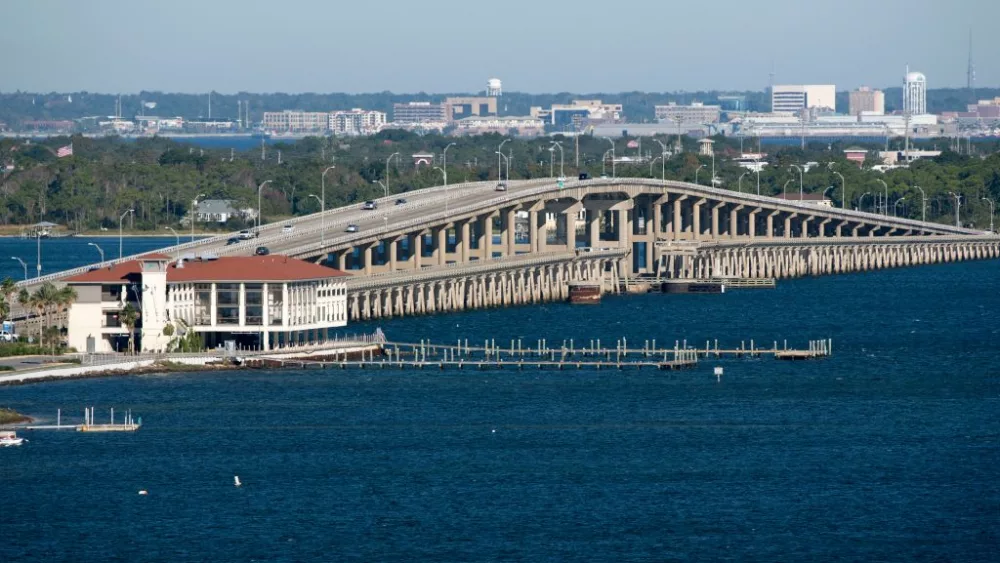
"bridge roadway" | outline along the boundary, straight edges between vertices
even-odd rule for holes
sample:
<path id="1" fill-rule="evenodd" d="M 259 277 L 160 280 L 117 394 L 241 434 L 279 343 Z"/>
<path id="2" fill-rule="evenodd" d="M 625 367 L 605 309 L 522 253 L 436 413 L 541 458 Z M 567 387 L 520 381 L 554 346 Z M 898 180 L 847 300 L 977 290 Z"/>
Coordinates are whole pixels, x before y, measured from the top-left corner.
<path id="1" fill-rule="evenodd" d="M 252 254 L 257 246 L 267 246 L 270 251 L 322 263 L 357 275 L 349 284 L 349 312 L 352 320 L 564 299 L 572 282 L 600 282 L 607 290 L 616 291 L 622 278 L 645 276 L 685 279 L 724 276 L 784 278 L 958 260 L 999 257 L 1000 237 L 969 229 L 778 199 L 682 182 L 624 178 L 566 182 L 562 187 L 552 178 L 509 182 L 507 191 L 496 191 L 496 182 L 473 182 L 398 194 L 377 200 L 378 210 L 361 210 L 361 203 L 261 227 L 259 238 L 228 246 L 229 234 L 162 249 L 170 257 Z M 102 263 L 22 282 L 29 287 L 44 281 L 58 282 Z M 358 232 L 344 232 L 350 223 L 358 226 Z M 398 197 L 406 197 L 406 204 L 394 205 Z M 285 224 L 292 224 L 292 232 L 282 232 Z"/>

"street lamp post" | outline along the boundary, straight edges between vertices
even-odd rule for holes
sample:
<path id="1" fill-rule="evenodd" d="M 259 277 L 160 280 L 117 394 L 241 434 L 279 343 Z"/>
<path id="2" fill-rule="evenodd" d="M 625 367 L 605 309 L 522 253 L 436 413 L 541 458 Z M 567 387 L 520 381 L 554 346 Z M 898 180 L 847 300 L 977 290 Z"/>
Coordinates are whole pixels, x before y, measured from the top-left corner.
<path id="1" fill-rule="evenodd" d="M 863 211 L 863 200 L 865 196 L 871 195 L 871 192 L 865 192 L 865 193 L 861 195 L 858 202 L 857 211 Z"/>
<path id="2" fill-rule="evenodd" d="M 197 203 L 199 198 L 203 197 L 207 194 L 200 194 L 194 198 L 192 202 L 191 215 L 190 221 L 191 223 L 191 242 L 194 242 L 194 233 L 195 219 L 197 215 L 196 210 Z M 179 246 L 179 238 L 177 242 Z"/>
<path id="3" fill-rule="evenodd" d="M 21 264 L 24 271 L 24 278 L 25 282 L 28 278 L 27 271 L 27 264 L 21 258 L 17 257 L 12 257 L 10 258 L 17 261 Z"/>
<path id="4" fill-rule="evenodd" d="M 606 162 L 608 154 L 612 151 L 609 149 L 602 154 L 602 177 L 606 177 Z"/>
<path id="5" fill-rule="evenodd" d="M 314 198 L 320 203 L 321 209 L 320 213 L 321 217 L 321 244 L 323 244 L 325 249 L 325 213 L 324 215 L 325 207 L 325 201 L 324 197 L 320 197 L 313 194 L 309 194 L 309 197 Z"/>
<path id="6" fill-rule="evenodd" d="M 954 197 L 956 202 L 955 213 L 955 227 L 961 227 L 960 218 L 961 194 L 957 194 L 949 191 L 948 193 Z"/>
<path id="7" fill-rule="evenodd" d="M 922 197 L 921 201 L 922 221 L 926 223 L 926 195 L 924 191 L 920 186 L 914 185 L 914 189 L 915 188 L 920 191 Z"/>
<path id="8" fill-rule="evenodd" d="M 750 172 L 749 169 L 742 174 L 740 176 L 738 180 L 738 190 L 741 194 L 742 190 L 742 178 Z"/>
<path id="9" fill-rule="evenodd" d="M 900 203 L 905 200 L 905 197 L 900 197 L 894 204 L 894 211 L 893 216 L 897 218 L 897 211 L 899 203 Z"/>
<path id="10" fill-rule="evenodd" d="M 167 226 L 165 226 L 165 230 L 169 230 L 170 231 L 174 234 L 175 238 L 175 245 L 178 246 L 180 245 L 179 240 L 179 233 L 171 227 Z M 103 252 L 102 254 L 102 262 L 103 260 Z"/>
<path id="11" fill-rule="evenodd" d="M 555 150 L 554 146 L 549 145 L 551 146 L 547 149 L 550 154 L 550 173 L 549 178 L 553 177 L 554 173 L 554 154 Z"/>
<path id="12" fill-rule="evenodd" d="M 399 157 L 401 153 L 395 152 L 387 158 L 386 165 L 386 179 L 385 183 L 386 191 L 386 197 L 388 197 L 389 171 L 389 164 L 393 157 Z"/>
<path id="13" fill-rule="evenodd" d="M 443 151 L 443 160 L 442 169 L 446 171 L 447 165 L 447 151 L 450 147 L 454 146 L 458 143 L 452 142 L 445 147 Z M 445 172 L 444 177 L 444 184 L 447 188 L 447 175 Z"/>
<path id="14" fill-rule="evenodd" d="M 88 242 L 89 247 L 90 246 L 94 246 L 98 251 L 100 255 L 101 261 L 102 264 L 105 260 L 105 257 L 103 249 L 97 244 L 92 242 Z"/>
<path id="15" fill-rule="evenodd" d="M 615 150 L 615 145 L 613 140 L 609 137 L 604 137 L 611 145 L 611 152 L 612 174 L 612 178 L 616 178 Z"/>
<path id="16" fill-rule="evenodd" d="M 789 167 L 796 169 L 799 173 L 800 179 L 800 201 L 802 201 L 804 194 L 804 178 L 803 169 L 799 166 L 794 164 Z"/>
<path id="17" fill-rule="evenodd" d="M 705 168 L 705 165 L 701 164 L 696 170 L 695 179 L 695 183 L 698 184 L 699 184 L 698 177 L 699 173 L 702 168 Z"/>
<path id="18" fill-rule="evenodd" d="M 321 195 L 320 199 L 321 205 L 321 240 L 325 242 L 325 177 L 326 173 L 335 168 L 335 165 L 331 165 L 325 169 L 321 174 Z"/>
<path id="19" fill-rule="evenodd" d="M 558 148 L 560 153 L 560 178 L 564 178 L 564 152 L 560 142 L 554 140 L 551 145 Z"/>
<path id="20" fill-rule="evenodd" d="M 667 150 L 664 143 L 655 137 L 653 140 L 658 143 L 661 147 L 661 181 L 665 181 L 665 163 Z"/>
<path id="21" fill-rule="evenodd" d="M 840 177 L 842 184 L 842 209 L 846 208 L 846 182 L 842 174 L 835 170 L 832 170 L 834 174 Z"/>
<path id="22" fill-rule="evenodd" d="M 36 231 L 36 277 L 40 277 L 42 269 L 40 254 L 40 247 L 41 233 Z"/>
<path id="23" fill-rule="evenodd" d="M 990 233 L 996 232 L 994 230 L 994 214 L 995 202 L 991 199 L 983 196 L 982 200 L 987 201 L 990 205 Z"/>
<path id="24" fill-rule="evenodd" d="M 886 204 L 888 197 L 888 187 L 885 181 L 880 179 L 875 179 L 884 186 L 884 196 L 882 201 L 883 203 L 883 215 L 887 215 L 887 208 L 886 210 L 887 204 Z"/>
<path id="25" fill-rule="evenodd" d="M 498 183 L 503 182 L 503 167 L 501 163 L 502 150 L 503 146 L 506 142 L 512 140 L 508 138 L 501 141 L 498 148 Z M 509 175 L 507 179 L 509 182 Z M 509 174 L 509 168 L 508 171 Z"/>
<path id="26" fill-rule="evenodd" d="M 787 184 L 795 180 L 793 179 L 789 179 L 784 183 L 783 188 L 783 198 L 787 199 Z M 801 203 L 801 193 L 800 196 L 800 200 L 799 200 Z"/>
<path id="27" fill-rule="evenodd" d="M 131 213 L 134 213 L 134 209 L 130 209 L 120 215 L 119 226 L 119 259 L 121 259 L 123 255 L 123 233 L 122 235 L 123 221 L 125 216 Z M 40 261 L 38 267 L 40 272 L 41 268 Z"/>
<path id="28" fill-rule="evenodd" d="M 444 168 L 435 166 L 434 169 L 441 171 L 444 179 L 445 193 L 445 207 L 446 215 L 448 214 L 449 202 L 448 192 L 447 187 L 447 172 Z"/>
<path id="29" fill-rule="evenodd" d="M 262 220 L 262 215 L 261 198 L 262 188 L 267 184 L 271 182 L 271 180 L 266 180 L 258 186 L 258 211 L 256 219 L 257 219 L 257 232 L 258 236 Z"/>
<path id="30" fill-rule="evenodd" d="M 373 183 L 377 183 L 383 188 L 385 197 L 387 198 L 388 196 L 388 188 L 386 184 L 379 180 L 373 180 L 372 184 Z"/>
<path id="31" fill-rule="evenodd" d="M 650 162 L 649 169 L 649 173 L 650 177 L 652 177 L 653 171 L 652 172 L 653 164 L 658 160 L 662 160 L 662 156 L 658 156 L 653 158 Z"/>

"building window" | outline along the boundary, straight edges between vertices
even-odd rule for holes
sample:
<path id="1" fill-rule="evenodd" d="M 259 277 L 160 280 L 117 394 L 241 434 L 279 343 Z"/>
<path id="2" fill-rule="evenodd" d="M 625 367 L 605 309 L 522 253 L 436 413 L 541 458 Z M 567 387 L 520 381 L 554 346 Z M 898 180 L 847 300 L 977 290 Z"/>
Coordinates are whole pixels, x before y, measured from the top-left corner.
<path id="1" fill-rule="evenodd" d="M 216 284 L 216 325 L 238 325 L 240 320 L 239 301 L 239 284 Z"/>
<path id="2" fill-rule="evenodd" d="M 245 286 L 245 293 L 246 315 L 245 324 L 249 326 L 259 326 L 263 325 L 263 284 L 257 283 L 247 283 Z"/>
<path id="3" fill-rule="evenodd" d="M 211 284 L 195 284 L 195 291 L 194 324 L 197 326 L 211 326 Z"/>
<path id="4" fill-rule="evenodd" d="M 268 289 L 268 309 L 270 325 L 274 326 L 278 326 L 282 325 L 283 317 L 283 288 L 281 284 L 269 284 Z"/>

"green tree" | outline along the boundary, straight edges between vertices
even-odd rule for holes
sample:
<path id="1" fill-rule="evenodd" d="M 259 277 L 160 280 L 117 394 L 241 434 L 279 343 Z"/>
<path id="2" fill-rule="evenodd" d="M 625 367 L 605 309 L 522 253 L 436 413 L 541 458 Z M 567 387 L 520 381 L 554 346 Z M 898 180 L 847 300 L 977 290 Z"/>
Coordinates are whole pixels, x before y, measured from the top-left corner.
<path id="1" fill-rule="evenodd" d="M 139 313 L 131 303 L 127 303 L 119 312 L 119 320 L 122 325 L 126 327 L 128 339 L 128 353 L 134 353 L 134 342 L 135 330 L 139 317 Z"/>

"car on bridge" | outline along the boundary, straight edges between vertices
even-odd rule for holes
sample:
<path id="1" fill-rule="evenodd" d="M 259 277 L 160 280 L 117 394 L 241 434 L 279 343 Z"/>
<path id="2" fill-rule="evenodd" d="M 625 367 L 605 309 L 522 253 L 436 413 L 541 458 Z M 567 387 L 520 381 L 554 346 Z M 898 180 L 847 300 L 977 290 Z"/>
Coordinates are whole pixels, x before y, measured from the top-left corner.
<path id="1" fill-rule="evenodd" d="M 265 256 L 269 255 L 270 251 L 269 250 L 266 246 L 261 246 L 256 248 L 254 254 L 258 256 Z"/>
<path id="2" fill-rule="evenodd" d="M 231 245 L 238 244 L 242 241 L 239 237 L 231 237 L 227 240 L 226 244 L 227 246 Z"/>
<path id="3" fill-rule="evenodd" d="M 395 201 L 395 205 L 403 205 L 407 203 L 407 200 L 404 198 L 399 198 Z"/>
<path id="4" fill-rule="evenodd" d="M 254 230 L 243 230 L 239 232 L 238 238 L 241 240 L 249 240 L 258 237 L 259 233 Z"/>
<path id="5" fill-rule="evenodd" d="M 350 233 L 356 233 L 360 230 L 356 224 L 349 224 L 345 230 L 345 232 Z"/>
<path id="6" fill-rule="evenodd" d="M 363 204 L 362 209 L 365 210 L 373 210 L 377 209 L 377 203 L 374 201 L 367 201 Z"/>
<path id="7" fill-rule="evenodd" d="M 507 191 L 507 184 L 504 182 L 499 182 L 496 186 L 495 191 Z"/>
<path id="8" fill-rule="evenodd" d="M 293 224 L 285 224 L 282 229 L 282 233 L 286 234 L 294 232 L 294 228 L 295 228 Z"/>

